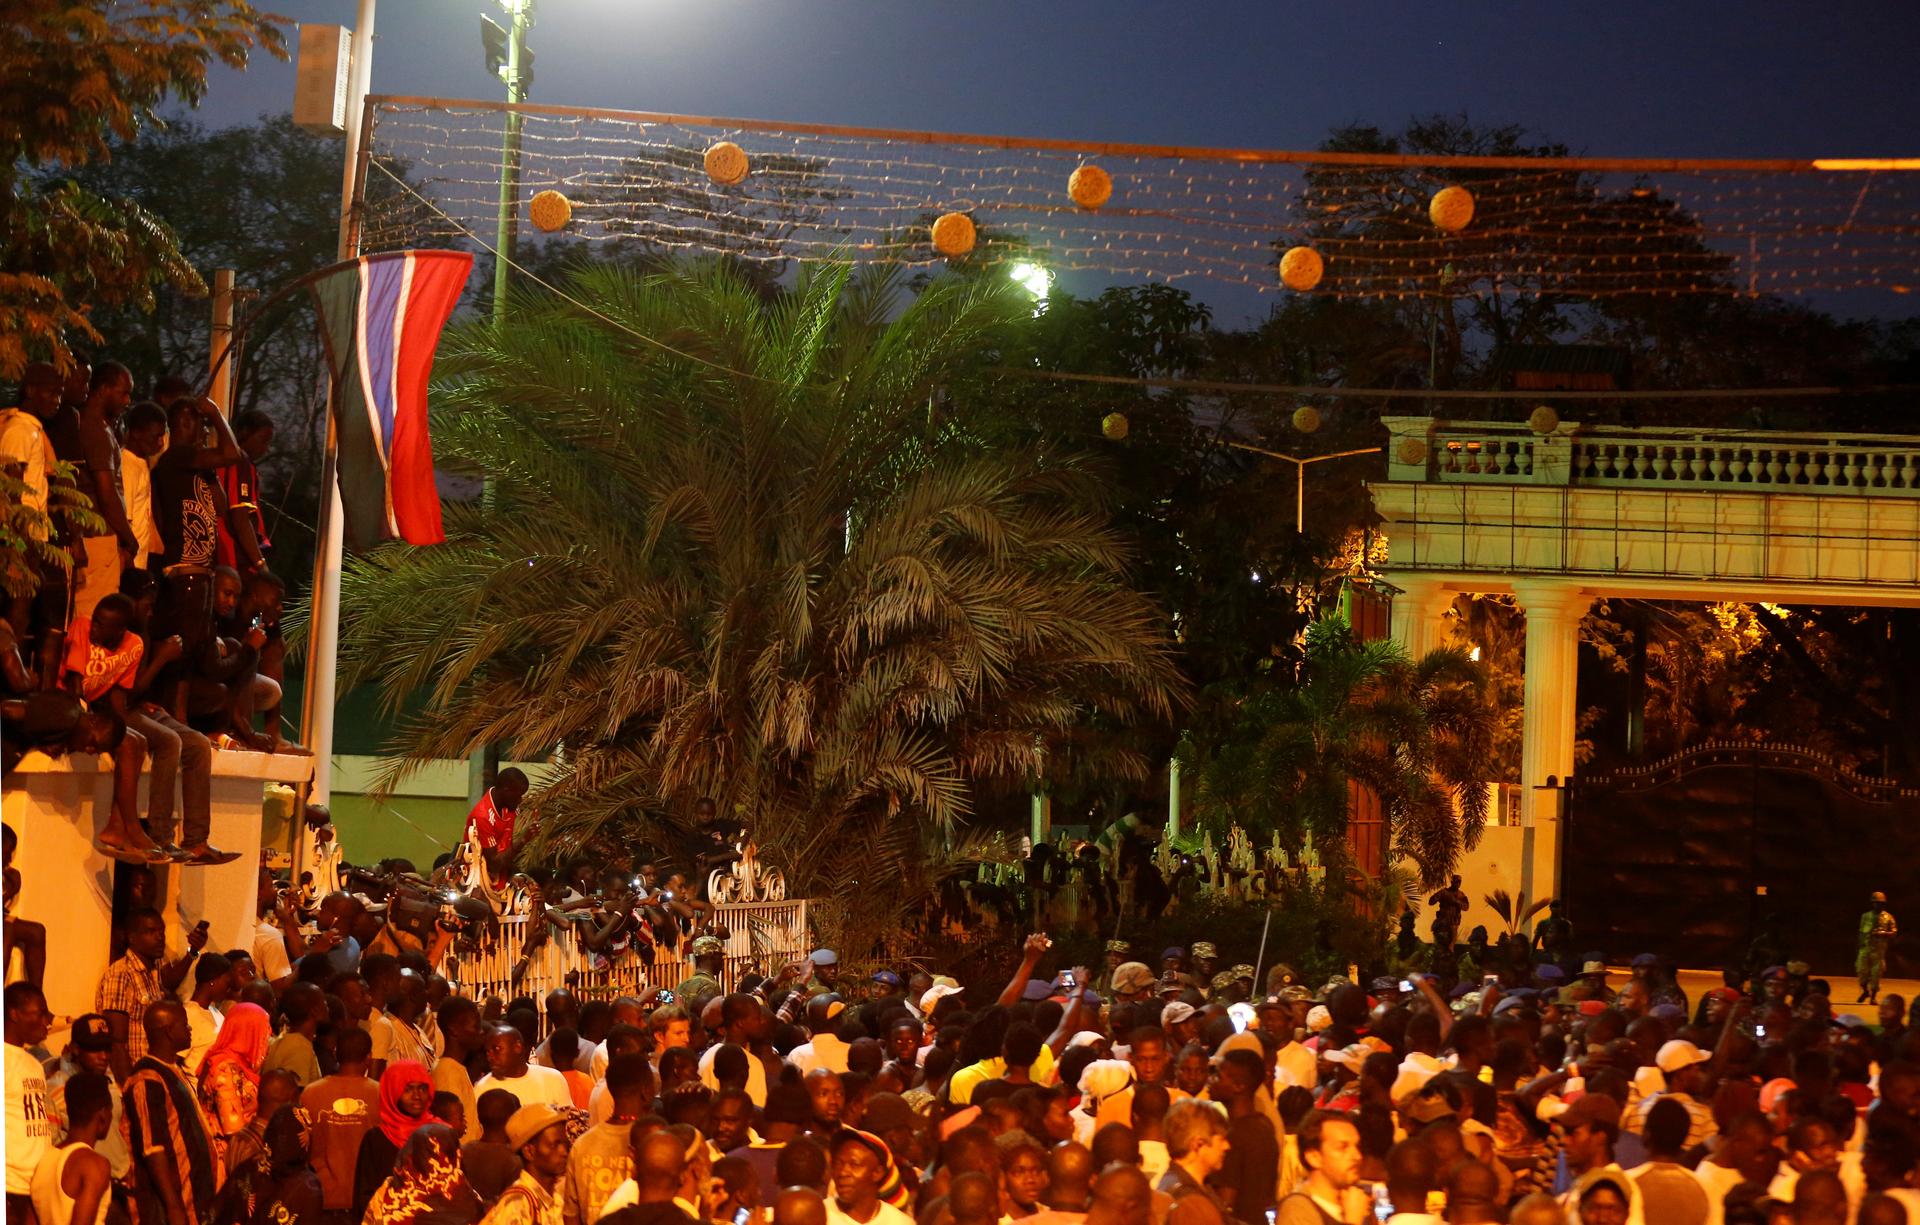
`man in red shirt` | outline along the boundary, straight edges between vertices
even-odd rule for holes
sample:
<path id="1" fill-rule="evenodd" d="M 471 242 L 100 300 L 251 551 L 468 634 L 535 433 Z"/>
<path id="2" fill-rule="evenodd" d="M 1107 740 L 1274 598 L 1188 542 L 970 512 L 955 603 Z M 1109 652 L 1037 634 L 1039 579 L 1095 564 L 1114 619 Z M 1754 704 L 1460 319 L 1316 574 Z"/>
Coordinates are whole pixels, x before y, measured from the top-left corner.
<path id="1" fill-rule="evenodd" d="M 527 794 L 529 783 L 524 773 L 516 767 L 508 767 L 500 771 L 493 786 L 485 791 L 470 813 L 464 835 L 465 844 L 479 851 L 495 889 L 504 887 L 512 859 L 513 837 L 519 805 Z"/>
<path id="2" fill-rule="evenodd" d="M 233 416 L 232 431 L 242 456 L 237 462 L 219 470 L 218 477 L 228 501 L 226 513 L 218 525 L 217 560 L 247 574 L 265 570 L 264 555 L 272 548 L 259 502 L 260 495 L 257 462 L 268 451 L 274 436 L 274 422 L 264 411 L 249 408 Z"/>

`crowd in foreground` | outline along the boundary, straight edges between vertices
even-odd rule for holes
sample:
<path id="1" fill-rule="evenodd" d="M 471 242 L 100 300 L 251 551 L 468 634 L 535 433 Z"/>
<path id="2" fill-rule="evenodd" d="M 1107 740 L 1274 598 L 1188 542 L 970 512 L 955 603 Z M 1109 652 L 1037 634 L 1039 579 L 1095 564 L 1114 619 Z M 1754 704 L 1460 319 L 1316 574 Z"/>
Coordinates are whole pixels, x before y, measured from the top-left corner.
<path id="1" fill-rule="evenodd" d="M 281 738 L 284 583 L 267 568 L 271 547 L 259 501 L 256 462 L 272 444 L 273 420 L 255 409 L 227 417 L 182 378 L 166 376 L 137 401 L 131 373 L 118 362 L 75 360 L 65 373 L 45 362 L 26 367 L 15 406 L 0 411 L 0 472 L 5 473 L 9 530 L 24 541 L 6 585 L 12 595 L 0 624 L 0 738 L 8 771 L 26 751 L 111 753 L 116 782 L 110 816 L 94 845 L 121 862 L 205 866 L 238 858 L 209 844 L 211 756 L 222 749 L 305 752 Z M 143 767 L 152 773 L 146 812 L 137 810 L 137 786 Z"/>
<path id="2" fill-rule="evenodd" d="M 1920 1043 L 1896 994 L 1881 999 L 1877 1026 L 1833 1012 L 1830 987 L 1797 964 L 1739 973 L 1692 1001 L 1654 957 L 1637 958 L 1624 978 L 1590 957 L 1570 976 L 1547 958 L 1490 958 L 1458 982 L 1451 973 L 1307 984 L 1288 966 L 1223 965 L 1211 944 L 1143 951 L 1114 942 L 1102 967 L 1059 967 L 1047 936 L 1029 936 L 1004 983 L 968 983 L 906 966 L 847 983 L 830 948 L 722 990 L 718 945 L 699 939 L 676 987 L 615 999 L 465 997 L 427 950 L 398 941 L 356 898 L 333 895 L 312 939 L 265 923 L 256 949 L 169 955 L 159 914 L 134 911 L 93 1013 L 74 1019 L 64 1053 L 43 1064 L 50 1017 L 38 987 L 18 981 L 5 990 L 8 1222 L 163 1225 L 596 1225 L 907 1225 L 1315 1225 L 1383 1220 L 1650 1225 L 1920 1222 Z"/>

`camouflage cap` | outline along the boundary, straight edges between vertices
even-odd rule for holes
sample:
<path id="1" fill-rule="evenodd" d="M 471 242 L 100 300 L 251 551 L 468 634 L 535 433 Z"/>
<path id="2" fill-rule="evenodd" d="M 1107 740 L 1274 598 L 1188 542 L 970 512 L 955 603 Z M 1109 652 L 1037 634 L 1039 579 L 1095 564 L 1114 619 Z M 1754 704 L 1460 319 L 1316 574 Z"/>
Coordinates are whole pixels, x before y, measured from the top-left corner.
<path id="1" fill-rule="evenodd" d="M 1214 944 L 1206 941 L 1197 941 L 1190 944 L 1189 955 L 1192 959 L 1216 959 L 1218 955 Z"/>
<path id="2" fill-rule="evenodd" d="M 696 938 L 691 945 L 690 950 L 692 957 L 698 957 L 721 954 L 726 950 L 722 941 L 716 937 L 709 935 Z"/>
<path id="3" fill-rule="evenodd" d="M 1256 975 L 1253 965 L 1242 963 L 1233 965 L 1228 972 L 1234 980 L 1250 983 L 1254 982 Z"/>
<path id="4" fill-rule="evenodd" d="M 1126 955 L 1130 950 L 1130 946 L 1127 941 L 1116 939 L 1106 941 L 1105 952 Z"/>

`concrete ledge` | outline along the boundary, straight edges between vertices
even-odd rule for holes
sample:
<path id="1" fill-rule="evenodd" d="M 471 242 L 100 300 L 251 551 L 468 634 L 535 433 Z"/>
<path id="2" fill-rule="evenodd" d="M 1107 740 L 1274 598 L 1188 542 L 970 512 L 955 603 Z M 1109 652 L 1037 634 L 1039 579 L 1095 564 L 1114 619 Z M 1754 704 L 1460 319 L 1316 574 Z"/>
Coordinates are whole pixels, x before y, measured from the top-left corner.
<path id="1" fill-rule="evenodd" d="M 110 757 L 71 756 L 57 760 L 33 752 L 9 775 L 0 803 L 0 813 L 20 838 L 14 862 L 23 879 L 15 915 L 46 925 L 49 948 L 44 984 L 52 1013 L 69 1018 L 91 1010 L 109 952 L 114 863 L 92 846 L 110 810 L 113 778 Z M 299 785 L 311 777 L 311 757 L 217 750 L 212 761 L 211 841 L 220 848 L 241 852 L 238 861 L 215 868 L 156 867 L 157 895 L 168 921 L 170 948 L 184 948 L 184 932 L 205 918 L 209 924 L 209 950 L 252 947 L 264 801 L 269 784 Z M 139 799 L 141 816 L 146 812 L 149 775 L 143 772 Z M 65 1036 L 57 1030 L 52 1040 L 57 1048 Z"/>

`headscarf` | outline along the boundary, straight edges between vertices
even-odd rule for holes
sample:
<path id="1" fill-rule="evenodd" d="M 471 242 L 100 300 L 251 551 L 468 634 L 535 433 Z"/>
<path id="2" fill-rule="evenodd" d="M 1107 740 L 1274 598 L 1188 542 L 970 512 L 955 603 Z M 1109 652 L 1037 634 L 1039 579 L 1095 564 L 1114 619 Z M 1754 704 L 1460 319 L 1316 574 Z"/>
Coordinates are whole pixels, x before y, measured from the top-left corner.
<path id="1" fill-rule="evenodd" d="M 366 1214 L 367 1225 L 474 1225 L 484 1213 L 483 1204 L 461 1170 L 459 1138 L 446 1125 L 431 1121 L 417 1128 L 400 1148 L 393 1174 L 377 1189 Z"/>
<path id="2" fill-rule="evenodd" d="M 233 1063 L 250 1084 L 258 1087 L 261 1066 L 266 1055 L 272 1027 L 266 1012 L 257 1005 L 249 1003 L 239 1003 L 229 1010 L 214 1041 L 209 1048 L 202 1064 L 202 1078 L 209 1078 L 213 1070 L 225 1061 Z"/>
<path id="3" fill-rule="evenodd" d="M 424 1065 L 417 1061 L 403 1060 L 388 1065 L 382 1074 L 379 1085 L 379 1129 L 397 1147 L 404 1146 L 416 1130 L 434 1121 L 425 1109 L 417 1116 L 405 1114 L 401 1106 L 401 1098 L 405 1091 L 414 1084 L 427 1085 L 431 1090 L 431 1080 Z"/>

